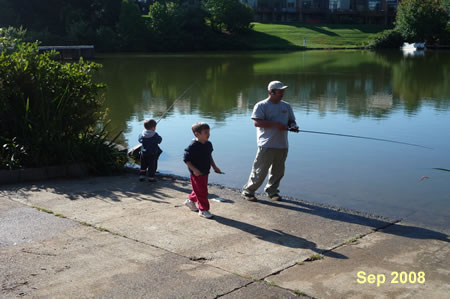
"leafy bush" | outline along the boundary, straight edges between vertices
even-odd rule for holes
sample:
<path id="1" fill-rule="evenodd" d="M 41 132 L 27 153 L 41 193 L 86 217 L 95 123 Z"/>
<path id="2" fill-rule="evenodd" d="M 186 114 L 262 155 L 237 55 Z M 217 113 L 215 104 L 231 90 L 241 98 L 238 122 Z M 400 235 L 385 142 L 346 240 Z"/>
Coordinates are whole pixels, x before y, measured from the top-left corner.
<path id="1" fill-rule="evenodd" d="M 125 152 L 120 152 L 115 146 L 114 142 L 121 133 L 113 138 L 111 141 L 107 140 L 107 134 L 103 131 L 98 134 L 94 130 L 90 130 L 81 135 L 80 139 L 79 156 L 83 156 L 83 160 L 89 167 L 91 171 L 96 174 L 107 174 L 112 172 L 116 172 L 122 169 L 125 164 L 128 160 L 127 156 Z"/>
<path id="2" fill-rule="evenodd" d="M 13 48 L 24 39 L 26 34 L 26 30 L 21 27 L 19 28 L 10 27 L 6 28 L 0 28 L 0 50 L 3 48 Z"/>
<path id="3" fill-rule="evenodd" d="M 410 42 L 424 42 L 422 41 L 432 42 L 439 38 L 445 31 L 445 29 L 449 20 L 449 15 L 446 10 L 446 9 L 439 5 L 438 1 L 430 0 L 403 0 L 399 5 L 396 18 L 395 29 L 400 32 L 404 39 Z"/>
<path id="4" fill-rule="evenodd" d="M 21 167 L 20 163 L 22 156 L 26 155 L 25 148 L 17 143 L 17 138 L 15 137 L 11 140 L 7 139 L 3 137 L 0 137 L 0 143 L 2 146 L 0 149 L 0 169 L 3 168 L 12 169 Z"/>
<path id="5" fill-rule="evenodd" d="M 377 49 L 382 48 L 399 48 L 403 43 L 403 38 L 401 34 L 397 31 L 392 29 L 390 30 L 385 30 L 377 34 L 374 38 L 369 44 L 369 48 Z"/>
<path id="6" fill-rule="evenodd" d="M 82 60 L 78 63 L 61 63 L 54 60 L 55 52 L 40 54 L 36 43 L 19 43 L 16 50 L 8 51 L 5 47 L 0 53 L 0 120 L 0 142 L 2 147 L 0 161 L 0 168 L 38 167 L 77 162 L 86 162 L 97 159 L 99 163 L 114 165 L 119 162 L 115 157 L 112 149 L 101 147 L 110 153 L 105 161 L 105 153 L 96 151 L 86 151 L 91 146 L 105 141 L 106 134 L 96 129 L 103 114 L 101 110 L 102 106 L 102 91 L 105 86 L 93 82 L 92 73 L 100 67 L 98 64 L 88 63 Z"/>

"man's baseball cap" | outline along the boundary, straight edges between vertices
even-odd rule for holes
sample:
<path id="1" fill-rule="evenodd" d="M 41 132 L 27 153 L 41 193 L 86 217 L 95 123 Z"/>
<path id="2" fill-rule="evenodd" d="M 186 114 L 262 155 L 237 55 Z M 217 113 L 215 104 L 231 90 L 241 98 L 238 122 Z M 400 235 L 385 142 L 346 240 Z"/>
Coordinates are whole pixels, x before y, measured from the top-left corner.
<path id="1" fill-rule="evenodd" d="M 278 81 L 272 81 L 268 84 L 268 89 L 269 91 L 272 90 L 285 89 L 289 86 L 285 86 L 282 82 Z"/>

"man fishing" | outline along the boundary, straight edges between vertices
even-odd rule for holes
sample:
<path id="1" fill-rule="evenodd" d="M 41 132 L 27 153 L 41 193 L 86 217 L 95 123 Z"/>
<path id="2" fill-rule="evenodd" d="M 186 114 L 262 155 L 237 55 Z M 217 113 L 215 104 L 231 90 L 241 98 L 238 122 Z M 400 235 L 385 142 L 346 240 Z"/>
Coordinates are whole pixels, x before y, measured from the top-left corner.
<path id="1" fill-rule="evenodd" d="M 283 101 L 284 91 L 288 86 L 279 81 L 271 81 L 268 86 L 269 97 L 264 100 L 257 103 L 254 107 L 253 112 L 251 117 L 257 130 L 257 142 L 258 148 L 249 179 L 246 185 L 244 185 L 242 192 L 244 199 L 251 201 L 256 201 L 255 192 L 263 183 L 270 168 L 269 180 L 264 190 L 272 200 L 278 201 L 282 200 L 278 188 L 281 180 L 284 175 L 286 158 L 288 153 L 288 129 L 298 132 L 298 128 L 292 108 L 287 102 Z"/>

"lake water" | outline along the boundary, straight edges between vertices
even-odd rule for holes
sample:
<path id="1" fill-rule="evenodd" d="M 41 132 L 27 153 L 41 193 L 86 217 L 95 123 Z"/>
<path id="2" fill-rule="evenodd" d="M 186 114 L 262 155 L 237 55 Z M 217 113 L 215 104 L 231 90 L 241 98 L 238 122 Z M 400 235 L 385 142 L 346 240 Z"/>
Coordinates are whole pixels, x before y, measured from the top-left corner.
<path id="1" fill-rule="evenodd" d="M 401 52 L 339 51 L 307 51 L 286 53 L 271 52 L 117 55 L 102 55 L 98 62 L 105 65 L 98 78 L 108 85 L 105 105 L 109 109 L 113 133 L 124 129 L 124 138 L 121 142 L 130 147 L 136 144 L 146 118 L 158 119 L 187 88 L 191 87 L 160 122 L 157 129 L 163 140 L 161 146 L 164 151 L 159 162 L 159 172 L 188 176 L 188 171 L 182 160 L 183 150 L 192 140 L 191 124 L 200 120 L 210 124 L 214 160 L 226 175 L 210 174 L 210 181 L 239 189 L 246 183 L 256 151 L 256 132 L 250 117 L 254 104 L 267 96 L 266 86 L 270 80 L 279 80 L 288 85 L 284 100 L 291 103 L 300 129 L 374 137 L 424 145 L 431 149 L 360 139 L 305 133 L 289 133 L 290 146 L 285 176 L 281 184 L 281 194 L 309 201 L 358 210 L 443 229 L 450 229 L 450 172 L 434 168 L 450 169 L 450 52 L 427 51 L 424 56 L 404 56 Z"/>

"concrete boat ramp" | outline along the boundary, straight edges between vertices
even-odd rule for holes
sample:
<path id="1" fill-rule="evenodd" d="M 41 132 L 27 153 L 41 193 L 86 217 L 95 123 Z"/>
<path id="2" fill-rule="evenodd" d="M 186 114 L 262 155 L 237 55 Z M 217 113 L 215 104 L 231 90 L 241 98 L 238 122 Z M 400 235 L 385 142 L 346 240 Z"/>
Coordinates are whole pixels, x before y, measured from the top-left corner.
<path id="1" fill-rule="evenodd" d="M 139 182 L 136 175 L 127 173 L 117 176 L 56 180 L 0 186 L 0 298 L 26 297 L 115 298 L 330 298 L 450 298 L 450 252 L 448 231 L 439 231 L 396 220 L 391 220 L 355 212 L 331 208 L 293 199 L 274 202 L 260 195 L 258 203 L 243 201 L 238 191 L 220 186 L 210 186 L 210 199 L 221 198 L 222 201 L 211 200 L 211 212 L 216 216 L 211 220 L 201 218 L 182 204 L 190 191 L 190 183 L 185 179 L 173 177 L 160 177 L 157 183 Z"/>

